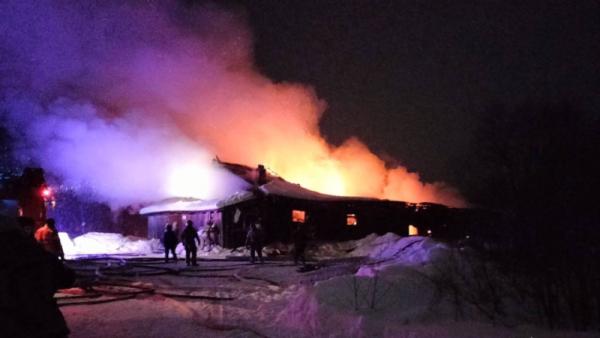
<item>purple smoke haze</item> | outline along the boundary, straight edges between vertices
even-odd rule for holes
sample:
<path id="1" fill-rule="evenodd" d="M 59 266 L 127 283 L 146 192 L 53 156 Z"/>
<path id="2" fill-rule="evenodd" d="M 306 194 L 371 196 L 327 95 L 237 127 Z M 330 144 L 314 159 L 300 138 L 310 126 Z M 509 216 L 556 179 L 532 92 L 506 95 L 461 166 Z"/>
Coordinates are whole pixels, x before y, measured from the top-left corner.
<path id="1" fill-rule="evenodd" d="M 213 156 L 250 165 L 262 163 L 289 180 L 321 192 L 343 195 L 360 195 L 418 202 L 423 200 L 462 206 L 462 198 L 442 183 L 422 183 L 417 174 L 400 167 L 390 168 L 357 139 L 352 137 L 338 148 L 328 144 L 320 134 L 319 119 L 327 105 L 309 87 L 286 83 L 274 83 L 255 69 L 252 56 L 252 40 L 243 15 L 210 5 L 201 6 L 169 1 L 5 1 L 0 4 L 0 88 L 2 117 L 19 145 L 15 152 L 20 158 L 43 167 L 72 185 L 88 185 L 114 205 L 179 196 L 217 198 L 240 188 L 243 183 L 237 178 L 211 166 Z"/>
<path id="2" fill-rule="evenodd" d="M 214 155 L 178 128 L 166 102 L 154 96 L 159 92 L 166 98 L 172 90 L 186 91 L 189 87 L 180 74 L 169 69 L 185 69 L 207 77 L 216 76 L 222 62 L 231 65 L 245 62 L 247 50 L 239 41 L 249 41 L 239 19 L 232 14 L 206 8 L 183 11 L 173 3 L 137 5 L 131 2 L 113 1 L 78 3 L 67 1 L 11 1 L 0 4 L 0 23 L 2 58 L 1 68 L 2 108 L 3 118 L 18 142 L 17 156 L 25 161 L 31 161 L 64 178 L 69 185 L 90 185 L 101 196 L 117 204 L 162 198 L 174 195 L 186 195 L 209 198 L 225 195 L 243 184 L 240 180 L 211 166 Z M 195 171 L 197 177 L 185 182 L 176 179 L 189 179 L 187 171 Z M 189 190 L 202 183 L 201 192 Z"/>

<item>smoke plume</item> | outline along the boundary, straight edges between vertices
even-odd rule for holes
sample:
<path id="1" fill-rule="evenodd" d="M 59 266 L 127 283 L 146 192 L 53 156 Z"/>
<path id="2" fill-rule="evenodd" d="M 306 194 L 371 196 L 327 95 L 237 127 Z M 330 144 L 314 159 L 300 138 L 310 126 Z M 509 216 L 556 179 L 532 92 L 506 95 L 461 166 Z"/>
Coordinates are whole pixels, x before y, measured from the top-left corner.
<path id="1" fill-rule="evenodd" d="M 455 191 L 441 183 L 422 183 L 418 175 L 400 167 L 390 167 L 358 139 L 351 137 L 339 147 L 328 144 L 320 134 L 318 122 L 327 105 L 309 86 L 290 83 L 275 83 L 258 72 L 253 64 L 251 35 L 242 14 L 223 10 L 211 5 L 187 6 L 174 2 L 74 1 L 5 1 L 0 4 L 0 88 L 2 117 L 18 142 L 17 154 L 22 159 L 38 164 L 72 184 L 87 184 L 112 203 L 127 203 L 175 196 L 218 197 L 235 190 L 242 184 L 238 179 L 213 167 L 210 160 L 216 155 L 225 160 L 253 165 L 262 163 L 288 180 L 324 193 L 367 196 L 415 202 L 428 201 L 457 206 L 464 203 Z"/>

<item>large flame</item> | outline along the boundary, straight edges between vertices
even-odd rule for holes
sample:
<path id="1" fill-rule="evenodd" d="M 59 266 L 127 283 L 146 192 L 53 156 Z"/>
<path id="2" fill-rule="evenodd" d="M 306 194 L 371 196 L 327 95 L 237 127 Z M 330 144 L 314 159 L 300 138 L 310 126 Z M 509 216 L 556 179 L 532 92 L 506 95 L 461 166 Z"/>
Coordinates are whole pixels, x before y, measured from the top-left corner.
<path id="1" fill-rule="evenodd" d="M 426 201 L 457 205 L 464 204 L 457 193 L 440 183 L 425 183 L 404 167 L 390 167 L 357 138 L 351 137 L 340 146 L 329 145 L 320 134 L 319 121 L 327 106 L 310 87 L 301 84 L 275 83 L 256 70 L 253 65 L 251 36 L 242 16 L 208 7 L 179 7 L 176 2 L 136 2 L 106 1 L 87 4 L 39 0 L 34 6 L 20 1 L 6 1 L 0 4 L 0 27 L 5 34 L 0 35 L 0 48 L 9 60 L 3 64 L 2 93 L 2 114 L 24 146 L 17 152 L 72 182 L 90 184 L 103 196 L 120 203 L 180 195 L 208 198 L 225 194 L 239 187 L 235 178 L 214 169 L 210 159 L 216 155 L 225 160 L 252 165 L 263 164 L 288 180 L 323 193 L 375 197 L 416 202 Z"/>

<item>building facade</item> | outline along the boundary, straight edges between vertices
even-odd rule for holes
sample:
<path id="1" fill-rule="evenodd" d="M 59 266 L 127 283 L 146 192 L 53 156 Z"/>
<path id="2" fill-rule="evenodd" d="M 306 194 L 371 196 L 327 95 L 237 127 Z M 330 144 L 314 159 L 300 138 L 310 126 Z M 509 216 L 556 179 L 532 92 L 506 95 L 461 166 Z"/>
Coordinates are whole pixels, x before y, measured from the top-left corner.
<path id="1" fill-rule="evenodd" d="M 180 231 L 188 220 L 192 220 L 197 230 L 206 229 L 212 221 L 219 229 L 219 245 L 228 248 L 235 248 L 244 245 L 245 237 L 249 224 L 258 220 L 262 226 L 266 242 L 291 242 L 293 230 L 299 223 L 305 226 L 310 238 L 314 240 L 347 240 L 361 238 L 372 233 L 383 234 L 391 232 L 401 235 L 415 234 L 433 236 L 437 235 L 449 238 L 464 236 L 465 229 L 459 229 L 459 224 L 463 221 L 460 210 L 433 203 L 414 204 L 398 201 L 383 200 L 371 198 L 332 196 L 309 190 L 269 173 L 261 165 L 256 169 L 242 165 L 218 162 L 224 168 L 244 179 L 249 183 L 248 188 L 233 194 L 223 199 L 206 201 L 196 199 L 174 198 L 150 205 L 142 209 L 140 213 L 148 217 L 148 233 L 150 238 L 160 238 L 166 224 L 172 224 L 176 231 Z M 413 232 L 408 231 L 412 226 Z"/>

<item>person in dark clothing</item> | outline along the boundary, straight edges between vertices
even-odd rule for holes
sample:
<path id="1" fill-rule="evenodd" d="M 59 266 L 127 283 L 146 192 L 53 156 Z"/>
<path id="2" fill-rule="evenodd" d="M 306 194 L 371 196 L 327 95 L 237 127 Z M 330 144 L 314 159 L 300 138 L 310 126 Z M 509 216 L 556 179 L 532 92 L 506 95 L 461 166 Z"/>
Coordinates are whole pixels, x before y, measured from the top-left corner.
<path id="1" fill-rule="evenodd" d="M 306 262 L 305 255 L 305 251 L 307 244 L 307 235 L 305 226 L 301 223 L 297 223 L 293 234 L 294 250 L 294 264 L 297 265 L 300 260 L 304 266 Z"/>
<path id="2" fill-rule="evenodd" d="M 178 242 L 177 237 L 175 233 L 171 224 L 167 224 L 163 237 L 163 243 L 165 251 L 165 262 L 168 263 L 169 261 L 169 253 L 170 251 L 176 264 L 177 262 L 177 256 L 175 250 Z"/>
<path id="3" fill-rule="evenodd" d="M 219 229 L 212 218 L 212 214 L 211 217 L 208 222 L 207 236 L 208 240 L 209 251 L 212 250 L 212 247 L 218 244 L 219 230 Z"/>
<path id="4" fill-rule="evenodd" d="M 259 221 L 250 224 L 250 226 L 246 238 L 246 247 L 250 249 L 251 263 L 253 264 L 255 261 L 255 254 L 257 254 L 260 262 L 264 263 L 262 255 L 263 239 L 261 226 Z"/>
<path id="5" fill-rule="evenodd" d="M 200 242 L 200 240 L 196 229 L 195 229 L 191 220 L 188 220 L 186 228 L 183 231 L 181 235 L 181 240 L 184 246 L 186 253 L 186 265 L 190 265 L 197 266 L 197 246 Z"/>
<path id="6" fill-rule="evenodd" d="M 57 289 L 71 287 L 75 279 L 75 273 L 63 265 L 55 255 L 46 251 L 29 235 L 5 217 L 0 217 L 0 320 L 2 324 L 0 330 L 0 337 L 29 337 L 33 338 L 52 337 L 67 337 L 70 332 L 53 296 Z"/>

